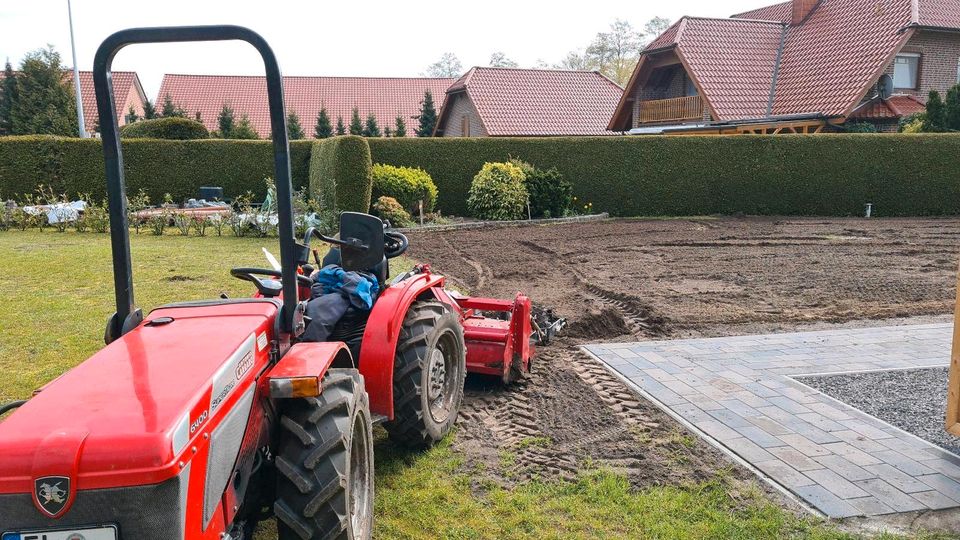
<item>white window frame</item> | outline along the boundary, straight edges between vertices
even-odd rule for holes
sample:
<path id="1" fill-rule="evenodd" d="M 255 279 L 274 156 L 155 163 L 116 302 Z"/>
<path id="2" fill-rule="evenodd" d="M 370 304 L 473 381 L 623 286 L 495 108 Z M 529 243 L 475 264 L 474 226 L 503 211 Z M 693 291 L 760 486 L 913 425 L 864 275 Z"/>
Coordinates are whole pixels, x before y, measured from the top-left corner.
<path id="1" fill-rule="evenodd" d="M 895 89 L 902 90 L 918 90 L 920 87 L 920 80 L 922 65 L 922 54 L 918 53 L 902 52 L 897 54 L 894 63 L 894 82 Z M 897 82 L 896 72 L 899 58 L 907 58 L 916 59 L 917 67 L 913 86 L 900 86 Z"/>
<path id="2" fill-rule="evenodd" d="M 960 58 L 958 58 L 957 66 L 957 83 L 960 84 Z"/>

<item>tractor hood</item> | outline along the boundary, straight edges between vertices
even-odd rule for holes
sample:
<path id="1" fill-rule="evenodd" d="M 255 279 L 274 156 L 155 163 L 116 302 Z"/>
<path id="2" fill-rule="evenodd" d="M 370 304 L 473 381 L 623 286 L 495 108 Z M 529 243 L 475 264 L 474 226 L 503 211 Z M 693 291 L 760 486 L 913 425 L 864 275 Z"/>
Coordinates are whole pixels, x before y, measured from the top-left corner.
<path id="1" fill-rule="evenodd" d="M 192 457 L 214 421 L 237 400 L 240 388 L 251 388 L 255 376 L 266 364 L 277 304 L 268 300 L 237 300 L 175 305 L 157 309 L 139 326 L 43 388 L 39 393 L 0 424 L 0 493 L 34 493 L 44 478 L 67 478 L 71 491 L 158 483 L 176 476 Z"/>

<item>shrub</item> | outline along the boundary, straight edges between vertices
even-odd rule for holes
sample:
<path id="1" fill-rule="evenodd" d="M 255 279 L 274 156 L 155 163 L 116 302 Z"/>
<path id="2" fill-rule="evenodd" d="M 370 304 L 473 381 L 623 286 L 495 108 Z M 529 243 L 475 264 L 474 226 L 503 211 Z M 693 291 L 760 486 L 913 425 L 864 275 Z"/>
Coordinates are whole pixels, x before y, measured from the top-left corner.
<path id="1" fill-rule="evenodd" d="M 913 134 L 922 132 L 922 126 L 926 117 L 925 112 L 919 112 L 908 116 L 902 117 L 899 122 L 898 132 L 903 133 L 909 133 Z"/>
<path id="2" fill-rule="evenodd" d="M 194 140 L 124 139 L 123 152 L 127 193 L 131 196 L 141 190 L 151 201 L 162 201 L 164 193 L 170 192 L 175 202 L 197 197 L 199 186 L 223 186 L 226 199 L 232 199 L 251 190 L 256 200 L 262 200 L 266 193 L 263 178 L 275 176 L 272 141 Z M 61 138 L 45 136 L 0 137 L 0 200 L 34 192 L 39 184 L 51 185 L 57 192 L 73 197 L 80 193 L 89 194 L 95 201 L 106 197 L 102 146 L 98 139 Z M 290 152 L 294 189 L 301 189 L 308 184 L 311 141 L 295 141 L 290 144 Z"/>
<path id="3" fill-rule="evenodd" d="M 313 143 L 309 172 L 311 194 L 326 211 L 337 212 L 344 211 L 367 212 L 370 207 L 372 185 L 370 149 L 366 139 L 358 136 L 343 136 L 319 140 Z"/>
<path id="4" fill-rule="evenodd" d="M 537 218 L 562 217 L 571 211 L 573 186 L 554 168 L 546 170 L 540 169 L 529 163 L 516 159 L 511 159 L 511 163 L 519 167 L 524 173 L 526 186 L 528 191 L 531 216 Z"/>
<path id="5" fill-rule="evenodd" d="M 419 166 L 431 175 L 440 192 L 437 208 L 447 215 L 468 215 L 466 201 L 473 177 L 485 162 L 503 161 L 518 155 L 542 168 L 555 168 L 574 185 L 573 193 L 579 200 L 593 202 L 595 212 L 607 212 L 615 216 L 654 216 L 722 214 L 847 216 L 862 214 L 864 202 L 872 202 L 877 216 L 960 215 L 960 134 L 862 136 L 847 134 L 822 134 L 813 136 L 736 136 L 726 137 L 616 136 L 598 137 L 369 139 L 370 149 L 376 162 L 400 166 Z"/>
<path id="6" fill-rule="evenodd" d="M 474 216 L 484 219 L 499 220 L 513 220 L 520 219 L 526 215 L 526 206 L 528 198 L 528 193 L 524 183 L 525 178 L 522 169 L 510 163 L 485 163 L 479 173 L 474 178 L 470 188 L 467 204 Z"/>
<path id="7" fill-rule="evenodd" d="M 139 121 L 122 127 L 120 133 L 122 138 L 137 138 L 183 140 L 204 139 L 209 138 L 209 133 L 206 127 L 199 121 L 180 117 L 165 117 L 155 119 Z"/>
<path id="8" fill-rule="evenodd" d="M 878 133 L 877 126 L 868 122 L 851 122 L 845 125 L 846 132 L 851 133 Z"/>
<path id="9" fill-rule="evenodd" d="M 386 196 L 380 196 L 372 207 L 373 213 L 382 219 L 389 221 L 392 226 L 397 227 L 408 227 L 414 224 L 410 215 L 396 199 Z"/>
<path id="10" fill-rule="evenodd" d="M 372 197 L 377 200 L 382 196 L 393 198 L 406 210 L 411 213 L 417 213 L 419 201 L 423 201 L 423 213 L 429 213 L 433 212 L 438 192 L 437 188 L 429 174 L 419 168 L 403 167 L 396 167 L 391 165 L 375 164 L 372 169 L 373 184 L 372 189 Z"/>

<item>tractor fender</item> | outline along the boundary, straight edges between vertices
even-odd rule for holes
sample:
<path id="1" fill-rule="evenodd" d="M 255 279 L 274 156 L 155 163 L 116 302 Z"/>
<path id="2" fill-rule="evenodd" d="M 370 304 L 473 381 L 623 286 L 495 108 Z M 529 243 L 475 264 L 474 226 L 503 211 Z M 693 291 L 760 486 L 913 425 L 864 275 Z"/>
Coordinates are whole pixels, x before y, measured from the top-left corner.
<path id="1" fill-rule="evenodd" d="M 328 369 L 333 365 L 353 366 L 353 360 L 348 347 L 343 342 L 301 342 L 293 345 L 286 353 L 266 374 L 270 397 L 276 399 L 312 397 L 319 396 L 322 391 L 321 382 Z"/>
<path id="2" fill-rule="evenodd" d="M 377 299 L 369 316 L 363 338 L 359 362 L 359 369 L 364 378 L 370 401 L 370 409 L 373 414 L 381 415 L 392 421 L 394 415 L 393 381 L 395 353 L 404 319 L 411 305 L 425 294 L 442 301 L 448 297 L 443 293 L 444 277 L 424 272 L 412 276 L 383 290 Z"/>

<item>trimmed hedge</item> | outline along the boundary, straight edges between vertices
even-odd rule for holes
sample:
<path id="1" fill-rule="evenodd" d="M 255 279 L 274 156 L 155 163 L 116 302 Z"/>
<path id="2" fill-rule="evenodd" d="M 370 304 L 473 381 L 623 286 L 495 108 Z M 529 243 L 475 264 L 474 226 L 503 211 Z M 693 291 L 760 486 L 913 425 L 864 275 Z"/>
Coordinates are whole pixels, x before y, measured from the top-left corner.
<path id="1" fill-rule="evenodd" d="M 345 211 L 368 212 L 371 204 L 372 178 L 372 164 L 369 146 L 365 138 L 357 136 L 340 136 L 319 140 L 313 143 L 309 173 L 311 194 L 318 200 L 323 208 L 330 211 Z"/>
<path id="2" fill-rule="evenodd" d="M 163 200 L 164 193 L 170 193 L 177 202 L 197 197 L 199 186 L 223 186 L 226 198 L 234 198 L 251 190 L 256 200 L 262 200 L 266 194 L 265 177 L 275 177 L 272 141 L 195 140 L 188 141 L 124 139 L 122 143 L 128 194 L 134 194 L 142 187 L 155 203 Z M 0 201 L 33 192 L 39 184 L 49 185 L 58 193 L 65 193 L 71 197 L 84 192 L 101 199 L 106 193 L 102 148 L 99 140 L 40 136 L 0 137 Z M 290 142 L 292 178 L 295 190 L 307 187 L 311 141 Z"/>
<path id="3" fill-rule="evenodd" d="M 574 195 L 583 203 L 593 202 L 595 211 L 621 216 L 703 215 L 715 214 L 862 215 L 865 203 L 872 202 L 877 216 L 945 215 L 960 214 L 960 134 L 901 135 L 827 134 L 821 135 L 688 137 L 626 136 L 622 137 L 369 139 L 370 149 L 376 163 L 420 167 L 429 172 L 439 190 L 439 208 L 446 214 L 467 215 L 466 201 L 471 182 L 484 163 L 519 158 L 541 168 L 555 167 L 574 187 Z"/>
<path id="4" fill-rule="evenodd" d="M 182 140 L 207 139 L 210 135 L 206 127 L 200 121 L 179 117 L 167 117 L 139 121 L 123 126 L 120 131 L 121 138 L 144 138 L 159 139 Z"/>

